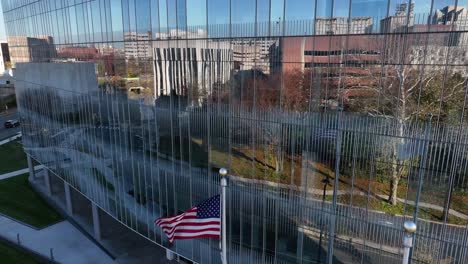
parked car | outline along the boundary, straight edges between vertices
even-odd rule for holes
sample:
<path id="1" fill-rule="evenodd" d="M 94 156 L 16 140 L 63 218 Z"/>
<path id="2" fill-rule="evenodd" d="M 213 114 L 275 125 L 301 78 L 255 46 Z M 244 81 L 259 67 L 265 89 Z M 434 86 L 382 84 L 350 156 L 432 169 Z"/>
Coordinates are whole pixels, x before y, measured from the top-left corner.
<path id="1" fill-rule="evenodd" d="M 20 124 L 21 123 L 17 120 L 7 120 L 4 124 L 5 128 L 11 128 L 18 127 Z"/>

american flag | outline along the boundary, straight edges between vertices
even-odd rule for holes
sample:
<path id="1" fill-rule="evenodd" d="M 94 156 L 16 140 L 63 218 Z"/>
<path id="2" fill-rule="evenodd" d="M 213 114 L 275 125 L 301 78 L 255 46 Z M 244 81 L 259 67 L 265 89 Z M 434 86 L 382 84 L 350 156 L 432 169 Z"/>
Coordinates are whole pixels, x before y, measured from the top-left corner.
<path id="1" fill-rule="evenodd" d="M 168 217 L 161 217 L 154 222 L 159 226 L 160 226 L 167 236 L 171 243 L 175 239 L 188 239 L 209 237 L 216 238 L 220 238 L 221 231 L 220 216 L 220 195 L 216 195 L 196 206 L 179 215 Z"/>

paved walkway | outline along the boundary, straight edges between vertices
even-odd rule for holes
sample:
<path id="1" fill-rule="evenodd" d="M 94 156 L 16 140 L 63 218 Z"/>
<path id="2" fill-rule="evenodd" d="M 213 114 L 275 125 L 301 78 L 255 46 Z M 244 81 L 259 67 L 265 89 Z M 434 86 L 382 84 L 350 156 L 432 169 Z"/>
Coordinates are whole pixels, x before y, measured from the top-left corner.
<path id="1" fill-rule="evenodd" d="M 29 169 L 27 168 L 23 168 L 25 169 L 22 169 L 15 171 L 3 174 L 0 175 L 0 180 L 6 179 L 12 177 L 27 173 L 29 172 Z M 36 165 L 34 168 L 35 171 L 42 169 L 45 166 L 41 165 Z"/>
<path id="2" fill-rule="evenodd" d="M 22 246 L 34 251 L 46 257 L 50 257 L 50 249 L 53 248 L 53 253 L 55 261 L 66 264 L 97 263 L 103 264 L 108 263 L 115 263 L 112 259 L 72 225 L 68 221 L 64 221 L 45 228 L 40 230 L 36 230 L 30 227 L 24 225 L 4 216 L 0 216 L 0 235 L 14 242 L 17 242 L 17 234 L 20 233 L 20 241 Z"/>
<path id="3" fill-rule="evenodd" d="M 420 200 L 419 205 L 419 207 L 432 209 L 440 211 L 443 211 L 444 209 L 442 206 L 425 202 L 421 202 Z M 462 219 L 466 220 L 468 219 L 468 215 L 462 213 L 452 209 L 449 209 L 449 214 L 453 215 Z M 409 204 L 410 205 L 415 206 L 415 201 L 402 199 L 403 198 L 397 198 L 397 201 L 403 203 Z M 379 197 L 384 198 L 388 198 L 388 196 L 382 195 L 378 195 Z"/>

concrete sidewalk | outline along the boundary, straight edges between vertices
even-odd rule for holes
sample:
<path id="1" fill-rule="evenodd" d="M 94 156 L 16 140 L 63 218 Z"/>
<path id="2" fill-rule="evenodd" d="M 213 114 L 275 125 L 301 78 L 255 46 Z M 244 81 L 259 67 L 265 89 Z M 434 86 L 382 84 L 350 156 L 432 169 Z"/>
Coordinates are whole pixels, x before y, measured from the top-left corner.
<path id="1" fill-rule="evenodd" d="M 19 234 L 21 246 L 33 251 L 47 258 L 50 258 L 50 249 L 53 249 L 54 260 L 60 263 L 80 264 L 83 263 L 115 263 L 110 257 L 97 246 L 70 223 L 67 221 L 63 221 L 42 229 L 37 230 L 0 214 L 0 235 L 16 244 L 17 242 L 17 234 Z M 28 173 L 30 169 L 27 168 L 0 175 L 0 180 L 23 174 Z M 44 165 L 38 165 L 34 167 L 35 171 L 42 169 Z"/>
<path id="2" fill-rule="evenodd" d="M 0 235 L 9 240 L 15 243 L 17 242 L 17 234 L 20 235 L 21 246 L 34 251 L 46 257 L 50 258 L 50 249 L 52 248 L 55 261 L 62 263 L 78 264 L 91 263 L 115 263 L 107 254 L 100 249 L 91 241 L 80 232 L 71 224 L 67 221 L 61 222 L 40 230 L 36 230 L 30 227 L 24 225 L 4 216 L 0 216 Z"/>
<path id="3" fill-rule="evenodd" d="M 28 168 L 24 168 L 24 169 L 19 170 L 3 174 L 0 175 L 0 180 L 6 179 L 12 177 L 27 173 L 29 173 L 29 169 Z M 35 172 L 36 171 L 41 169 L 45 167 L 42 165 L 38 165 L 34 167 Z"/>
<path id="4" fill-rule="evenodd" d="M 6 144 L 17 139 L 22 137 L 22 133 L 20 132 L 18 132 L 17 135 L 4 139 L 0 141 L 0 145 Z"/>

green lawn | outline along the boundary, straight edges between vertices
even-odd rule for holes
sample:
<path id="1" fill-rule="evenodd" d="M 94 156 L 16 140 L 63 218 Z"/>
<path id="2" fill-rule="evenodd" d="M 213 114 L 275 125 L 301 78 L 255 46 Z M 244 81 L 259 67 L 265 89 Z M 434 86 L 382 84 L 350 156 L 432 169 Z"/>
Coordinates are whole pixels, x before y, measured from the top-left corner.
<path id="1" fill-rule="evenodd" d="M 0 174 L 6 173 L 22 169 L 27 168 L 27 160 L 26 155 L 23 150 L 22 146 L 18 140 L 16 140 L 0 146 Z"/>
<path id="2" fill-rule="evenodd" d="M 42 228 L 59 221 L 63 218 L 41 198 L 33 189 L 29 184 L 28 179 L 28 174 L 21 175 L 2 180 L 0 180 L 0 213 L 7 215 L 13 218 L 38 228 Z"/>
<path id="3" fill-rule="evenodd" d="M 27 264 L 40 263 L 31 256 L 1 241 L 0 242 L 0 257 L 1 263 L 8 263 L 23 264 Z"/>

